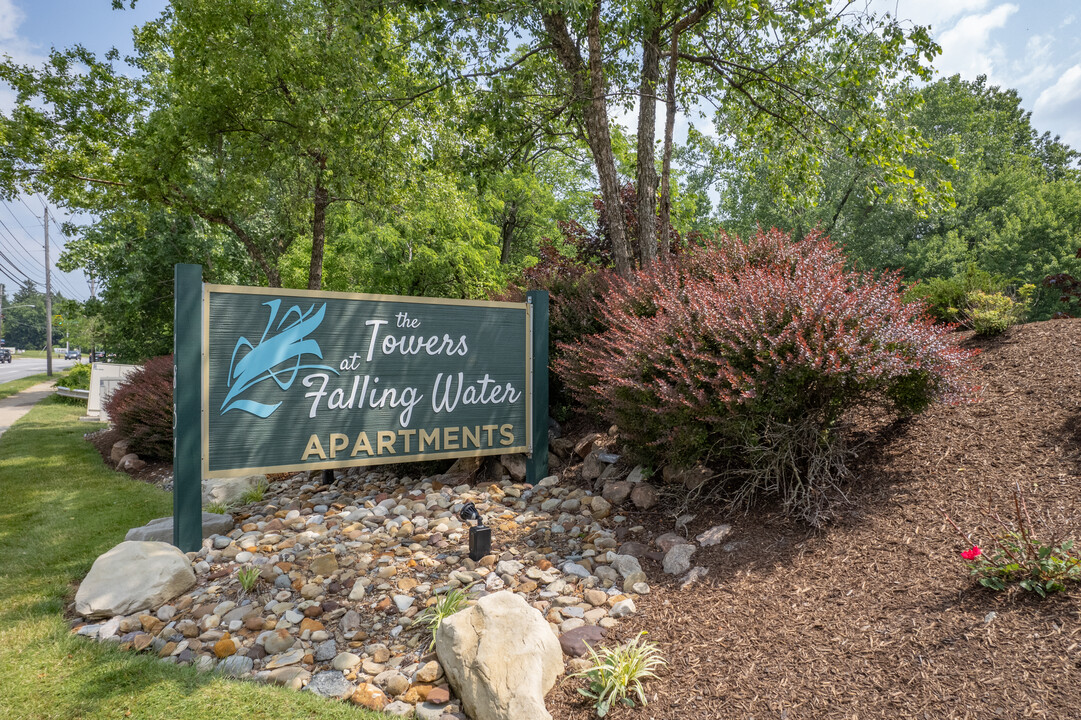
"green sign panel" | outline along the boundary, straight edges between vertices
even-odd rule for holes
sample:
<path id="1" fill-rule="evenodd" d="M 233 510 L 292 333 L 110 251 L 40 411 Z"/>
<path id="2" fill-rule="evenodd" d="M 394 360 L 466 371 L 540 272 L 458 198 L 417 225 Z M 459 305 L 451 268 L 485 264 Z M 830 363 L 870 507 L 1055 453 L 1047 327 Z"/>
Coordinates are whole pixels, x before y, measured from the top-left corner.
<path id="1" fill-rule="evenodd" d="M 204 285 L 202 301 L 202 473 L 204 477 L 350 466 L 531 451 L 534 442 L 530 367 L 532 306 L 526 303 L 504 303 Z"/>

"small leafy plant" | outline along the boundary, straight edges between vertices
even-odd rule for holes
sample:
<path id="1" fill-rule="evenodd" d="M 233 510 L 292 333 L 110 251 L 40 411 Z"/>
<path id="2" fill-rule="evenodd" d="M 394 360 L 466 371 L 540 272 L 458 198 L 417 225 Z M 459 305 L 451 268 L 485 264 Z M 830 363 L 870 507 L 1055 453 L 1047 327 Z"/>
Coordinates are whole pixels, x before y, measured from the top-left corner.
<path id="1" fill-rule="evenodd" d="M 1001 334 L 1024 319 L 1028 309 L 1032 292 L 1036 289 L 1032 284 L 1026 284 L 1019 289 L 1017 299 L 999 291 L 992 293 L 976 290 L 968 294 L 967 299 L 968 306 L 965 312 L 966 323 L 972 328 L 977 335 L 988 336 Z"/>
<path id="2" fill-rule="evenodd" d="M 264 498 L 268 485 L 266 482 L 259 482 L 256 486 L 252 487 L 243 494 L 240 500 L 240 505 L 261 502 Z"/>
<path id="3" fill-rule="evenodd" d="M 433 635 L 429 647 L 430 651 L 435 645 L 435 636 L 439 627 L 444 620 L 464 608 L 468 601 L 468 595 L 459 589 L 453 589 L 438 598 L 437 602 L 418 615 L 413 622 L 414 625 L 426 625 Z"/>
<path id="4" fill-rule="evenodd" d="M 1065 590 L 1067 582 L 1081 582 L 1081 558 L 1073 549 L 1073 540 L 1057 541 L 1044 541 L 1035 536 L 1033 523 L 1019 486 L 1015 486 L 1014 497 L 1015 519 L 1011 522 L 1004 521 L 994 512 L 988 514 L 998 527 L 990 533 L 986 551 L 975 542 L 944 512 L 945 518 L 970 546 L 960 554 L 980 585 L 1000 592 L 1013 584 L 1044 597 L 1050 593 Z"/>
<path id="5" fill-rule="evenodd" d="M 213 502 L 205 505 L 204 510 L 207 512 L 217 514 L 225 514 L 229 508 L 224 502 Z"/>
<path id="6" fill-rule="evenodd" d="M 242 590 L 246 594 L 250 593 L 258 582 L 260 575 L 260 570 L 256 567 L 245 567 L 237 571 L 237 577 L 241 585 Z"/>
<path id="7" fill-rule="evenodd" d="M 646 631 L 642 631 L 634 640 L 614 648 L 603 648 L 599 654 L 587 644 L 593 666 L 572 676 L 588 678 L 589 684 L 587 688 L 579 688 L 578 692 L 594 701 L 594 706 L 598 717 L 604 717 L 615 702 L 634 708 L 634 701 L 630 696 L 632 691 L 642 705 L 647 704 L 642 682 L 649 678 L 655 678 L 654 669 L 666 663 L 654 643 L 641 641 Z"/>

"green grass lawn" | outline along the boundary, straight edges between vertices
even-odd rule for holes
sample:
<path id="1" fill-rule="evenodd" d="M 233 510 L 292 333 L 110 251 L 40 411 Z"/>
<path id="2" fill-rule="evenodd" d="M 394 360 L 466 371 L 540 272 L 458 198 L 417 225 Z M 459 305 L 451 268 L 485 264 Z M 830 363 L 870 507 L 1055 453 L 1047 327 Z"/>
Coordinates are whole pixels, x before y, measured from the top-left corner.
<path id="1" fill-rule="evenodd" d="M 171 495 L 106 468 L 92 446 L 82 439 L 88 425 L 77 421 L 82 409 L 48 397 L 0 438 L 0 719 L 126 718 L 166 720 L 256 718 L 344 718 L 372 720 L 386 716 L 315 696 L 168 665 L 145 655 L 120 652 L 110 647 L 72 636 L 62 615 L 65 604 L 70 603 L 75 583 L 88 571 L 95 557 L 122 540 L 127 529 L 171 513 Z"/>

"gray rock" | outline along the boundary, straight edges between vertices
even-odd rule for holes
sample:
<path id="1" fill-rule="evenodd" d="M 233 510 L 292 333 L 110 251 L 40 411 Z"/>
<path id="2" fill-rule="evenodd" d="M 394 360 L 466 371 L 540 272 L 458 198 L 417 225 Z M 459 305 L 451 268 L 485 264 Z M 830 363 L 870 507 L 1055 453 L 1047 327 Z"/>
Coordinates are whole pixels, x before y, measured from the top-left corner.
<path id="1" fill-rule="evenodd" d="M 147 463 L 143 460 L 135 453 L 128 453 L 122 457 L 120 461 L 117 464 L 117 469 L 123 471 L 138 471 L 145 467 Z"/>
<path id="2" fill-rule="evenodd" d="M 641 573 L 642 569 L 638 558 L 631 555 L 623 555 L 615 554 L 610 564 L 616 570 L 625 578 L 629 578 L 633 573 Z"/>
<path id="3" fill-rule="evenodd" d="M 673 575 L 682 575 L 688 572 L 691 566 L 691 558 L 696 550 L 696 545 L 684 543 L 673 546 L 666 554 L 663 561 L 663 566 L 664 572 Z"/>
<path id="4" fill-rule="evenodd" d="M 625 599 L 614 604 L 610 610 L 609 615 L 614 618 L 622 618 L 636 613 L 637 609 L 632 599 Z"/>
<path id="5" fill-rule="evenodd" d="M 342 672 L 333 670 L 319 672 L 312 676 L 305 690 L 324 697 L 342 699 L 350 697 L 354 690 L 353 686 L 344 676 Z"/>
<path id="6" fill-rule="evenodd" d="M 155 608 L 195 585 L 196 579 L 187 556 L 176 547 L 166 543 L 125 541 L 98 557 L 80 586 L 75 598 L 76 612 L 87 617 L 110 617 L 116 615 L 130 615 L 140 611 Z"/>
<path id="7" fill-rule="evenodd" d="M 681 589 L 685 590 L 686 589 L 708 574 L 708 568 L 701 566 L 695 566 L 681 579 Z"/>
<path id="8" fill-rule="evenodd" d="M 266 678 L 269 683 L 286 687 L 295 690 L 299 690 L 311 679 L 311 673 L 303 668 L 292 666 L 277 669 L 272 671 L 267 674 Z"/>
<path id="9" fill-rule="evenodd" d="M 427 702 L 417 703 L 415 709 L 416 717 L 420 720 L 441 720 L 446 704 L 442 704 L 438 705 Z"/>
<path id="10" fill-rule="evenodd" d="M 203 479 L 202 484 L 202 500 L 204 505 L 219 503 L 229 505 L 239 501 L 246 492 L 261 485 L 265 486 L 267 482 L 267 475 L 251 475 L 243 477 Z"/>
<path id="11" fill-rule="evenodd" d="M 333 659 L 338 654 L 335 639 L 329 639 L 315 647 L 314 658 L 316 662 L 327 662 Z"/>
<path id="12" fill-rule="evenodd" d="M 523 482 L 526 477 L 527 468 L 526 459 L 523 454 L 506 454 L 499 457 L 500 462 L 514 482 Z"/>
<path id="13" fill-rule="evenodd" d="M 383 708 L 382 712 L 388 715 L 405 718 L 410 718 L 414 716 L 414 705 L 400 701 L 395 701 L 390 703 Z"/>
<path id="14" fill-rule="evenodd" d="M 581 469 L 582 480 L 591 481 L 601 476 L 607 466 L 600 460 L 598 451 L 592 451 L 585 459 Z"/>
<path id="15" fill-rule="evenodd" d="M 125 536 L 125 540 L 132 541 L 156 541 L 172 543 L 173 539 L 173 518 L 171 516 L 152 520 L 147 525 L 129 530 Z M 206 538 L 213 534 L 223 535 L 229 532 L 234 526 L 232 515 L 211 513 L 203 511 L 202 516 L 202 537 Z"/>
<path id="16" fill-rule="evenodd" d="M 728 524 L 722 524 L 710 528 L 697 536 L 698 543 L 703 547 L 713 546 L 721 543 L 732 532 L 732 526 Z"/>
<path id="17" fill-rule="evenodd" d="M 217 667 L 217 671 L 225 675 L 233 677 L 241 677 L 249 674 L 252 672 L 254 665 L 252 658 L 242 655 L 231 655 L 223 660 Z"/>

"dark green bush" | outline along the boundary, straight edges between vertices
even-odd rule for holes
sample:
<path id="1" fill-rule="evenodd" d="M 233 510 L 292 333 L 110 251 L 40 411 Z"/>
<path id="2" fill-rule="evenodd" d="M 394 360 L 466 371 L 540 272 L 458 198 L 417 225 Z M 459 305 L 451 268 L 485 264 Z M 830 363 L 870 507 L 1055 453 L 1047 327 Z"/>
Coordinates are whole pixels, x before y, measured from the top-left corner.
<path id="1" fill-rule="evenodd" d="M 925 302 L 929 313 L 939 321 L 950 323 L 960 323 L 964 321 L 969 295 L 977 290 L 986 293 L 1003 292 L 1006 288 L 1006 282 L 972 264 L 964 272 L 949 278 L 932 278 L 916 282 L 906 290 L 904 296 L 906 300 L 918 299 Z"/>

